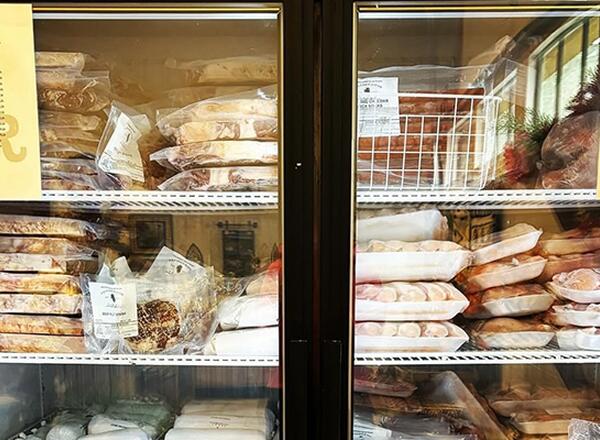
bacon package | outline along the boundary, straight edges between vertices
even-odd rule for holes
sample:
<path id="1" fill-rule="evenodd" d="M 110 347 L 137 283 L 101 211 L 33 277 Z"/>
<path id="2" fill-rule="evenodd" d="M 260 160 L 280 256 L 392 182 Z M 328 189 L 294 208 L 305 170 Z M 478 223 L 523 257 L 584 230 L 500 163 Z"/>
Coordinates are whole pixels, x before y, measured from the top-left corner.
<path id="1" fill-rule="evenodd" d="M 576 254 L 592 252 L 600 249 L 600 228 L 584 229 L 586 228 L 576 228 L 560 233 L 551 235 L 546 238 L 542 239 L 539 243 L 540 252 L 544 255 L 557 255 Z"/>
<path id="2" fill-rule="evenodd" d="M 502 349 L 525 348 L 538 348 L 546 346 L 554 337 L 555 332 L 552 326 L 534 320 L 506 318 L 496 318 L 488 320 L 475 322 L 471 328 L 471 338 L 484 348 Z"/>
<path id="3" fill-rule="evenodd" d="M 500 232 L 493 233 L 471 241 L 471 249 L 473 252 L 473 265 L 481 265 L 507 257 L 529 251 L 535 247 L 543 231 L 537 229 L 530 225 L 524 223 L 520 223 L 504 230 Z"/>
<path id="4" fill-rule="evenodd" d="M 550 294 L 541 286 L 537 284 L 518 284 L 507 286 L 500 286 L 469 295 L 470 306 L 463 313 L 464 316 L 471 319 L 484 319 L 494 317 L 514 317 L 525 316 L 543 312 L 549 309 L 554 302 L 554 297 Z"/>
<path id="5" fill-rule="evenodd" d="M 548 288 L 559 297 L 563 299 L 585 304 L 594 303 L 600 303 L 600 268 L 596 269 L 579 269 L 569 272 L 557 274 L 553 277 L 551 282 L 547 283 Z"/>
<path id="6" fill-rule="evenodd" d="M 460 286 L 464 293 L 473 293 L 499 286 L 504 286 L 519 283 L 537 278 L 543 272 L 547 260 L 539 256 L 533 256 L 522 254 L 479 266 L 473 266 L 468 268 L 463 271 L 456 277 L 456 281 Z"/>
<path id="7" fill-rule="evenodd" d="M 276 191 L 278 183 L 278 168 L 275 166 L 264 166 L 260 167 L 239 167 L 205 168 L 185 171 L 176 175 L 159 185 L 159 189 L 165 191 Z"/>
<path id="8" fill-rule="evenodd" d="M 363 322 L 355 324 L 355 349 L 357 353 L 372 352 L 452 352 L 458 350 L 468 339 L 467 335 L 460 327 L 448 322 Z"/>
<path id="9" fill-rule="evenodd" d="M 399 241 L 387 241 L 371 240 L 367 245 L 358 247 L 356 255 L 356 271 L 355 278 L 357 283 L 374 282 L 405 281 L 449 281 L 471 263 L 471 252 L 454 242 L 433 240 L 410 243 Z"/>
<path id="10" fill-rule="evenodd" d="M 358 212 L 356 240 L 360 243 L 367 243 L 372 240 L 399 240 L 409 242 L 414 242 L 428 240 L 445 240 L 448 236 L 448 226 L 447 219 L 436 209 L 432 209 L 400 213 L 385 209 L 386 210 L 363 210 Z"/>
<path id="11" fill-rule="evenodd" d="M 355 318 L 359 321 L 443 321 L 451 319 L 466 308 L 469 303 L 466 297 L 450 284 L 446 283 L 417 283 L 393 282 L 385 284 L 364 284 L 356 286 Z"/>
<path id="12" fill-rule="evenodd" d="M 538 282 L 545 282 L 549 281 L 557 274 L 574 271 L 574 270 L 586 268 L 600 268 L 600 250 L 592 253 L 580 254 L 572 254 L 557 256 L 552 255 L 548 257 L 546 265 L 543 271 L 537 279 Z"/>

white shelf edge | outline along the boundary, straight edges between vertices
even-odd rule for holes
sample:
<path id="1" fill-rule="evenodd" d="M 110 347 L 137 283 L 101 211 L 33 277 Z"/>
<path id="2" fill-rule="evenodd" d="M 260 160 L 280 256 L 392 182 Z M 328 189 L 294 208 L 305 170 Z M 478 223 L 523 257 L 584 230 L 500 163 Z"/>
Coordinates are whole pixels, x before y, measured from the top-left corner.
<path id="1" fill-rule="evenodd" d="M 189 366 L 230 366 L 253 367 L 279 367 L 279 359 L 275 356 L 216 356 L 194 355 L 128 355 L 122 354 L 108 355 L 86 354 L 57 354 L 35 353 L 0 353 L 0 364 L 70 364 L 93 365 L 120 365 Z"/>

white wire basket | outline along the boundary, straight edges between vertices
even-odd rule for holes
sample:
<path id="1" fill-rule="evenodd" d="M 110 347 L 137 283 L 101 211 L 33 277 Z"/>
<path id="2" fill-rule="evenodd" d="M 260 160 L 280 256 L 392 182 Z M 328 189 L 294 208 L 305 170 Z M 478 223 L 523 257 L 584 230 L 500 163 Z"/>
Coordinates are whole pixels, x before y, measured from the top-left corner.
<path id="1" fill-rule="evenodd" d="M 500 98 L 489 95 L 419 93 L 398 93 L 400 113 L 397 117 L 383 117 L 386 124 L 398 124 L 400 135 L 388 136 L 359 137 L 357 149 L 357 182 L 359 190 L 480 190 L 495 176 L 496 160 L 496 125 Z M 373 118 L 366 120 L 359 116 L 359 123 L 374 123 Z"/>

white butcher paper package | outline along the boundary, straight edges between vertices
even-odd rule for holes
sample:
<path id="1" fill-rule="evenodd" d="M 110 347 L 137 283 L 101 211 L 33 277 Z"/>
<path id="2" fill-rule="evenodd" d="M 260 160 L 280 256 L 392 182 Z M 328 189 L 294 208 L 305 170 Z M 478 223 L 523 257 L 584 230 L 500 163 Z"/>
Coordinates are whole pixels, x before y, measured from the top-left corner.
<path id="1" fill-rule="evenodd" d="M 216 328 L 216 294 L 214 287 L 212 271 L 193 262 L 167 248 L 163 248 L 147 272 L 143 274 L 132 274 L 124 257 L 114 260 L 111 267 L 105 266 L 97 276 L 82 276 L 84 294 L 83 311 L 85 337 L 88 350 L 93 353 L 155 353 L 180 354 L 200 352 Z"/>
<path id="2" fill-rule="evenodd" d="M 408 212 L 400 212 L 396 210 L 384 209 L 382 210 L 363 210 L 358 213 L 356 240 L 360 243 L 367 243 L 372 240 L 381 240 L 385 241 L 396 240 L 411 242 L 430 240 L 445 240 L 448 236 L 448 228 L 447 219 L 436 209 L 431 209 Z"/>
<path id="3" fill-rule="evenodd" d="M 473 265 L 481 265 L 507 257 L 529 251 L 535 247 L 543 231 L 537 229 L 530 225 L 524 223 L 520 223 L 502 231 L 493 233 L 471 241 L 470 247 L 473 252 Z"/>
<path id="4" fill-rule="evenodd" d="M 366 246 L 358 245 L 356 256 L 356 271 L 355 278 L 357 283 L 400 281 L 450 281 L 461 271 L 471 264 L 472 258 L 472 252 L 453 242 L 431 240 L 412 243 L 400 241 L 386 241 L 372 240 Z"/>
<path id="5" fill-rule="evenodd" d="M 279 323 L 279 295 L 246 295 L 240 297 L 227 299 L 220 304 L 217 313 L 218 321 L 221 329 L 227 330 L 247 328 L 277 326 Z"/>
<path id="6" fill-rule="evenodd" d="M 452 319 L 469 305 L 469 300 L 459 291 L 449 283 L 420 283 L 393 282 L 384 284 L 362 284 L 355 287 L 356 296 L 355 307 L 355 319 L 359 321 L 443 321 Z"/>

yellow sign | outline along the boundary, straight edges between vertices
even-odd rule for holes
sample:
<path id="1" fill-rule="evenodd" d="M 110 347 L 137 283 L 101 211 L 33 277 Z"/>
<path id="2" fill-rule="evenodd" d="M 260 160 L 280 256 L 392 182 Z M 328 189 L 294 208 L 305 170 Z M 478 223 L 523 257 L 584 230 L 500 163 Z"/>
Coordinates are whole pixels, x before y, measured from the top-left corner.
<path id="1" fill-rule="evenodd" d="M 0 4 L 0 200 L 31 200 L 41 198 L 41 184 L 38 121 L 32 10 L 32 6 L 24 4 Z"/>

